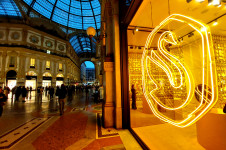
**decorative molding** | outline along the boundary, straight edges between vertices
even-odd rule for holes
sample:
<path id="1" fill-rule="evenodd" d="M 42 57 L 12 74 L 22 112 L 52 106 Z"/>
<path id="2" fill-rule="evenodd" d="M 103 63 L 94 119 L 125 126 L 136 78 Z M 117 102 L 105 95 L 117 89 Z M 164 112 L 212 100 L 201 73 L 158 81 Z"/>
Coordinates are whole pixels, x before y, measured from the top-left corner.
<path id="1" fill-rule="evenodd" d="M 11 41 L 22 41 L 22 31 L 20 30 L 11 30 L 9 31 L 8 40 Z"/>
<path id="2" fill-rule="evenodd" d="M 5 40 L 4 35 L 5 37 L 5 31 L 1 30 L 0 31 L 0 40 Z"/>
<path id="3" fill-rule="evenodd" d="M 14 32 L 12 32 L 11 35 L 11 39 L 16 40 L 18 40 L 20 37 L 20 33 L 16 31 Z"/>
<path id="4" fill-rule="evenodd" d="M 67 44 L 63 43 L 57 41 L 57 45 L 56 49 L 57 51 L 66 52 L 66 45 Z"/>
<path id="5" fill-rule="evenodd" d="M 33 35 L 32 35 L 29 37 L 30 41 L 31 42 L 36 44 L 39 43 L 39 38 L 37 36 Z"/>
<path id="6" fill-rule="evenodd" d="M 35 33 L 29 31 L 27 35 L 27 43 L 31 43 L 36 45 L 41 46 L 41 35 L 37 34 L 39 33 L 35 34 L 37 33 L 33 34 Z"/>

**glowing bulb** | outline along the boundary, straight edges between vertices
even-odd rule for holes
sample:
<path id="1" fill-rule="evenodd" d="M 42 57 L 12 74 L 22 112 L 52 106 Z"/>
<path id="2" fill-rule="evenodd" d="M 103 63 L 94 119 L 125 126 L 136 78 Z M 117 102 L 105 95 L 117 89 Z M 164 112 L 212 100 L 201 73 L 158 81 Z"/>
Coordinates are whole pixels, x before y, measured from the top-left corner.
<path id="1" fill-rule="evenodd" d="M 212 2 L 212 6 L 213 5 L 215 6 L 220 5 L 221 1 L 220 3 L 220 0 L 213 0 Z"/>
<path id="2" fill-rule="evenodd" d="M 206 30 L 206 28 L 205 27 L 201 27 L 200 31 L 201 29 L 201 32 L 205 32 Z"/>
<path id="3" fill-rule="evenodd" d="M 201 2 L 199 3 L 206 1 L 204 0 L 196 0 L 197 2 Z"/>
<path id="4" fill-rule="evenodd" d="M 136 32 L 140 30 L 138 29 L 137 27 L 135 30 Z"/>
<path id="5" fill-rule="evenodd" d="M 218 22 L 216 21 L 214 21 L 213 26 L 219 25 L 218 24 Z"/>

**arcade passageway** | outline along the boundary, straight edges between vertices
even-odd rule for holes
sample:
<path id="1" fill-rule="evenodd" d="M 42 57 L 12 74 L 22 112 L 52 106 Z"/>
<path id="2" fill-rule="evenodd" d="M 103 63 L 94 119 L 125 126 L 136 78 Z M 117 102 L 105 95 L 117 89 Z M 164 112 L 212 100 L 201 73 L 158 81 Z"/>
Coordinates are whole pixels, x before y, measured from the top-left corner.
<path id="1" fill-rule="evenodd" d="M 42 99 L 38 101 L 34 91 L 30 92 L 29 93 L 25 103 L 20 98 L 19 102 L 15 102 L 11 97 L 11 93 L 10 93 L 1 118 L 0 119 L 0 149 L 13 149 L 17 150 L 30 149 L 43 149 L 82 149 L 86 150 L 95 149 L 134 149 L 132 148 L 141 149 L 133 137 L 128 130 L 121 130 L 119 131 L 113 128 L 103 128 L 101 125 L 101 117 L 102 103 L 94 103 L 94 100 L 92 91 L 91 89 L 87 95 L 85 91 L 75 92 L 71 98 L 67 97 L 64 110 L 64 115 L 60 116 L 59 113 L 59 104 L 56 96 L 53 100 L 49 100 L 49 95 L 43 92 Z M 132 139 L 133 145 L 129 144 Z"/>

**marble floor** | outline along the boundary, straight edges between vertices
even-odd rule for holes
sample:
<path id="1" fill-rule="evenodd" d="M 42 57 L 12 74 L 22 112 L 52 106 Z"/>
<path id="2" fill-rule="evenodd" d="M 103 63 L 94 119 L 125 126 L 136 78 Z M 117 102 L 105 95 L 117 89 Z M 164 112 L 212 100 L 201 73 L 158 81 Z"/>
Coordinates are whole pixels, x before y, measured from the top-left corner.
<path id="1" fill-rule="evenodd" d="M 41 100 L 38 101 L 34 90 L 28 96 L 25 103 L 20 98 L 19 102 L 15 102 L 12 98 L 10 93 L 7 103 L 4 107 L 3 115 L 0 119 L 0 149 L 25 150 L 47 150 L 51 149 L 56 150 L 60 150 L 64 149 L 71 150 L 77 150 L 84 149 L 82 150 L 117 149 L 125 149 L 138 150 L 142 148 L 139 145 L 128 130 L 118 130 L 111 128 L 106 129 L 101 126 L 101 113 L 102 103 L 95 104 L 93 100 L 92 93 L 86 94 L 82 92 L 75 93 L 72 98 L 68 98 L 65 104 L 64 115 L 62 116 L 59 115 L 57 99 L 49 100 L 49 96 L 44 93 Z"/>
<path id="2" fill-rule="evenodd" d="M 198 143 L 197 136 L 197 131 L 195 123 L 191 126 L 184 128 L 179 128 L 169 124 L 162 121 L 156 117 L 151 113 L 144 113 L 141 108 L 136 109 L 138 110 L 131 110 L 131 125 L 132 129 L 137 135 L 146 145 L 148 147 L 152 150 L 206 150 Z"/>

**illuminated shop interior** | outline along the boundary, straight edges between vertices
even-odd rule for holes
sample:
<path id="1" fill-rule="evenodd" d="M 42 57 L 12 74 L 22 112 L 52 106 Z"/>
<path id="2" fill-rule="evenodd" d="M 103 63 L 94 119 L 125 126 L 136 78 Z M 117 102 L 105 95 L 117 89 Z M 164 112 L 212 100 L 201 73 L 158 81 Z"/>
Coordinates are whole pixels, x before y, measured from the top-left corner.
<path id="1" fill-rule="evenodd" d="M 221 119 L 225 120 L 223 110 L 226 101 L 224 83 L 224 60 L 226 32 L 224 30 L 224 26 L 226 22 L 226 16 L 225 12 L 226 8 L 209 5 L 207 1 L 201 3 L 193 1 L 189 3 L 185 1 L 170 1 L 163 4 L 159 1 L 143 1 L 136 14 L 128 27 L 128 58 L 130 97 L 130 102 L 132 106 L 131 86 L 134 85 L 137 93 L 137 97 L 136 101 L 137 109 L 130 109 L 131 128 L 139 138 L 143 140 L 147 147 L 151 149 L 182 149 L 203 149 L 203 147 L 207 149 L 223 149 L 225 137 L 221 132 L 224 133 Z M 172 144 L 172 137 L 177 144 Z"/>

